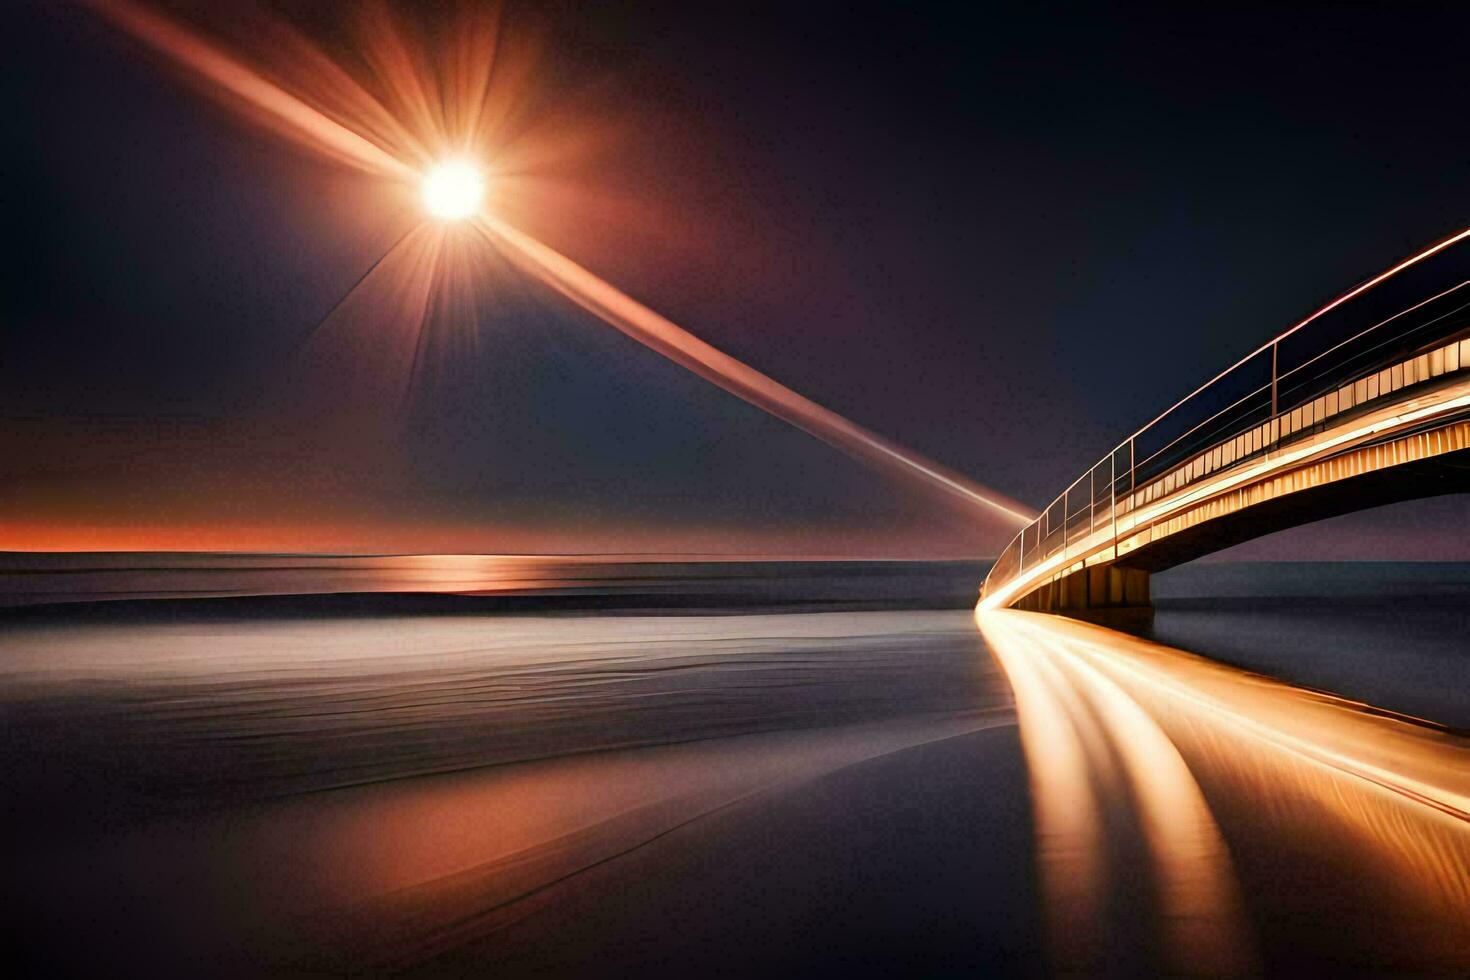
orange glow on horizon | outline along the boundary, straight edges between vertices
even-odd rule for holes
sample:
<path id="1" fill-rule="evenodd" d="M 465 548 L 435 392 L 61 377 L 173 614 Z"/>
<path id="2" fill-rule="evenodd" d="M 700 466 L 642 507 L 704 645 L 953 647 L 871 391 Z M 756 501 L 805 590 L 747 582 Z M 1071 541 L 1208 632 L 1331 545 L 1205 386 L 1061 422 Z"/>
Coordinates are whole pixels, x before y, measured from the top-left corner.
<path id="1" fill-rule="evenodd" d="M 0 553 L 132 552 L 267 553 L 363 555 L 404 554 L 506 554 L 580 556 L 635 556 L 653 561 L 665 558 L 736 559 L 876 560 L 917 558 L 958 559 L 973 557 L 979 547 L 975 540 L 957 537 L 940 525 L 928 528 L 897 527 L 878 533 L 842 527 L 752 530 L 716 526 L 562 527 L 441 523 L 428 526 L 317 522 L 202 522 L 190 520 L 101 523 L 84 520 L 55 519 L 0 523 Z"/>

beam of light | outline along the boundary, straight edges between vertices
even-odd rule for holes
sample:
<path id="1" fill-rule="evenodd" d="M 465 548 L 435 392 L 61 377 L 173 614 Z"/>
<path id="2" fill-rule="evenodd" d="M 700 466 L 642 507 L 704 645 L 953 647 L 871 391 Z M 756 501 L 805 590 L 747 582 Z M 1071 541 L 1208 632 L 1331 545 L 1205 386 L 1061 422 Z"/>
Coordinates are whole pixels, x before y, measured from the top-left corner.
<path id="1" fill-rule="evenodd" d="M 370 174 L 402 180 L 416 180 L 416 170 L 349 127 L 322 112 L 173 21 L 124 0 L 86 0 L 113 24 L 255 110 L 271 127 L 299 144 Z"/>
<path id="2" fill-rule="evenodd" d="M 292 346 L 293 353 L 311 341 L 322 327 L 334 318 L 339 311 L 351 300 L 359 289 L 386 263 L 391 265 L 394 255 L 420 234 L 424 226 L 418 223 L 403 234 L 381 255 L 371 263 L 363 273 L 317 322 L 310 327 Z"/>
<path id="3" fill-rule="evenodd" d="M 231 97 L 231 103 L 292 142 L 371 174 L 419 184 L 429 214 L 441 220 L 456 220 L 474 214 L 484 193 L 483 178 L 466 154 L 484 153 L 486 139 L 503 127 L 508 106 L 490 98 L 490 83 L 498 70 L 525 76 L 525 60 L 501 66 L 500 24 L 497 16 L 461 18 L 468 27 L 447 41 L 444 71 L 436 70 L 420 45 L 409 44 L 393 15 L 381 3 L 364 8 L 366 33 L 359 53 L 378 95 L 281 22 L 269 24 L 272 40 L 286 52 L 273 52 L 272 71 L 256 70 L 199 34 L 128 0 L 85 0 L 112 23 Z M 476 226 L 518 267 L 615 328 L 708 381 L 872 466 L 913 479 L 1021 525 L 1036 515 L 1026 507 L 917 455 L 816 403 L 690 334 L 545 244 L 484 211 L 478 211 Z M 406 306 L 418 310 L 414 323 L 422 335 L 447 253 L 456 243 L 437 239 L 426 262 L 414 263 L 426 279 L 407 293 L 424 293 Z M 425 342 L 419 335 L 408 369 L 411 389 Z M 330 318 L 355 305 L 344 301 Z M 292 91 L 277 78 L 293 78 Z M 450 153 L 453 163 L 433 163 Z"/>
<path id="4" fill-rule="evenodd" d="M 370 438 L 370 428 L 362 425 L 364 418 L 398 418 L 411 397 L 421 358 L 425 324 L 429 321 L 447 249 L 448 230 L 440 224 L 419 223 L 389 249 L 309 333 L 299 340 L 286 370 L 289 382 L 272 404 L 275 411 L 312 417 L 314 426 L 321 427 L 329 416 L 354 433 L 352 438 Z M 336 393 L 332 410 L 323 415 L 319 396 L 323 386 L 333 386 Z M 371 336 L 371 344 L 363 344 L 364 333 Z"/>
<path id="5" fill-rule="evenodd" d="M 852 456 L 886 470 L 918 478 L 969 503 L 991 510 L 1024 525 L 1036 516 L 1021 505 L 945 469 L 831 411 L 698 338 L 553 249 L 493 215 L 483 212 L 476 220 L 491 240 L 503 246 L 507 257 L 525 271 L 623 333 L 706 380 Z"/>

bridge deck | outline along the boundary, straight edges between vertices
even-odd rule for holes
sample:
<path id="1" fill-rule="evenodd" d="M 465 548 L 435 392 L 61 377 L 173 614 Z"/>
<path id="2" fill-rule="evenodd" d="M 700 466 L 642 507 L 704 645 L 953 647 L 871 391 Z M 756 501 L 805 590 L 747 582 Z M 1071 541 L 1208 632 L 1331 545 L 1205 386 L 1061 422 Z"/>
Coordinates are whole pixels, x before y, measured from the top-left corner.
<path id="1" fill-rule="evenodd" d="M 1158 570 L 1254 535 L 1238 532 L 1184 538 L 1204 525 L 1283 501 L 1286 497 L 1470 448 L 1470 338 L 1446 342 L 1351 380 L 1329 392 L 1235 434 L 1138 487 L 1119 488 L 1117 466 L 1110 461 L 1099 493 L 1096 468 L 1085 490 L 1073 483 L 1083 503 L 1075 507 L 1067 495 L 1018 537 L 992 570 L 981 593 L 986 607 L 1014 605 L 1085 568 L 1115 565 L 1144 572 Z M 1111 586 L 1118 606 L 1137 604 L 1137 597 L 1122 594 L 1127 584 L 1119 577 Z M 1397 492 L 1397 499 L 1446 491 L 1418 485 Z M 1278 519 L 1262 522 L 1259 534 L 1304 521 Z M 1363 507 L 1395 499 L 1395 495 L 1364 494 Z"/>

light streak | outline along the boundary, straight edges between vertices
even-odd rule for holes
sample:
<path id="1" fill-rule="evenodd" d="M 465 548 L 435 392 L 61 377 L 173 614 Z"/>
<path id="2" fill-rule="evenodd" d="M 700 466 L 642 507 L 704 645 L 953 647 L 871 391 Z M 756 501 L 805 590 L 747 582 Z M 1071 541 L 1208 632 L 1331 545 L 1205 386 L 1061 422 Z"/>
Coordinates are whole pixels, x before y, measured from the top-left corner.
<path id="1" fill-rule="evenodd" d="M 439 218 L 467 217 L 473 192 L 462 178 L 445 194 L 445 174 L 432 163 L 447 153 L 461 160 L 486 152 L 486 142 L 505 119 L 506 107 L 488 96 L 502 53 L 502 27 L 496 14 L 464 19 L 434 59 L 406 42 L 384 6 L 367 7 L 367 39 L 359 55 L 372 74 L 379 98 L 343 68 L 284 25 L 271 25 L 292 62 L 260 71 L 196 33 L 129 0 L 85 0 L 109 21 L 228 95 L 231 102 L 280 135 L 362 172 L 421 185 L 430 213 Z M 1013 523 L 1025 524 L 1036 515 L 1028 508 L 916 454 L 822 406 L 692 335 L 557 251 L 492 214 L 481 212 L 476 225 L 521 269 L 623 333 L 706 380 L 871 466 L 918 481 Z M 443 265 L 460 242 L 439 242 L 422 272 L 429 294 L 444 280 Z M 434 299 L 413 305 L 421 333 Z M 508 70 L 523 79 L 526 64 L 512 60 Z M 297 76 L 296 92 L 273 80 Z M 408 370 L 416 372 L 422 347 L 421 337 Z M 349 305 L 344 297 L 331 316 Z"/>
<path id="2" fill-rule="evenodd" d="M 987 644 L 1013 689 L 1023 752 L 1026 759 L 1045 908 L 1048 939 L 1058 972 L 1085 972 L 1099 967 L 1092 954 L 1103 943 L 1103 916 L 1106 869 L 1102 805 L 1093 783 L 1084 734 L 1091 719 L 1070 685 L 1047 674 L 1052 666 L 1045 658 L 1019 649 L 1021 641 L 1009 642 L 992 637 L 987 620 L 976 617 Z"/>
<path id="3" fill-rule="evenodd" d="M 1177 932 L 1176 956 L 1209 949 L 1226 956 L 1249 953 L 1248 937 L 1230 939 L 1239 924 L 1233 878 L 1207 799 L 1233 800 L 1235 821 L 1246 820 L 1250 836 L 1332 844 L 1387 889 L 1381 900 L 1398 916 L 1443 934 L 1444 949 L 1432 953 L 1462 964 L 1470 954 L 1464 927 L 1470 907 L 1470 743 L 1443 728 L 1281 682 L 1090 624 L 1035 613 L 976 609 L 976 624 L 1013 686 L 1036 810 L 1036 830 L 1049 902 L 1056 882 L 1075 891 L 1085 884 L 1096 894 L 1107 890 L 1105 855 L 1058 851 L 1054 846 L 1055 811 L 1070 806 L 1084 812 L 1136 810 L 1168 914 L 1169 881 L 1181 889 L 1175 910 L 1186 917 L 1160 924 Z M 1063 956 L 1086 961 L 1085 929 L 1056 935 Z M 1119 756 L 1131 792 L 1111 791 L 1106 766 Z M 1073 813 L 1075 847 L 1101 840 Z M 1078 775 L 1078 743 L 1094 768 Z M 1215 960 L 1214 967 L 1235 973 L 1246 965 Z"/>
<path id="4" fill-rule="evenodd" d="M 1154 868 L 1162 909 L 1164 938 L 1174 961 L 1219 974 L 1243 974 L 1249 946 L 1229 853 L 1202 792 L 1179 751 L 1159 725 L 1123 687 L 1051 637 L 1043 648 L 1056 657 L 1075 685 L 1088 692 L 1089 702 L 1128 778 Z"/>
<path id="5" fill-rule="evenodd" d="M 1225 843 L 1196 780 L 1168 735 L 1124 687 L 1082 658 L 1064 634 L 1035 628 L 1019 612 L 979 613 L 975 617 L 987 646 L 1013 686 L 1035 810 L 1035 829 L 1049 921 L 1049 939 L 1058 972 L 1096 973 L 1103 968 L 1106 900 L 1119 871 L 1106 861 L 1105 812 L 1122 808 L 1135 809 L 1160 906 L 1158 923 L 1172 967 L 1192 973 L 1235 974 L 1247 971 L 1252 956 L 1239 893 Z"/>
<path id="6" fill-rule="evenodd" d="M 483 212 L 477 222 L 493 240 L 504 245 L 510 259 L 575 303 L 642 344 L 723 389 L 859 459 L 917 477 L 968 502 L 994 511 L 1023 524 L 1035 516 L 1016 504 L 908 451 L 805 397 L 707 343 L 632 298 L 562 254 L 494 216 Z"/>
<path id="7" fill-rule="evenodd" d="M 304 146 L 370 174 L 406 181 L 418 179 L 415 169 L 367 138 L 317 109 L 172 20 L 124 0 L 87 0 L 93 7 L 120 28 L 264 115 L 272 127 Z"/>
<path id="8" fill-rule="evenodd" d="M 268 400 L 267 411 L 290 417 L 293 412 L 310 414 L 317 429 L 325 428 L 329 419 L 362 438 L 365 421 L 371 419 L 379 426 L 401 416 L 411 397 L 420 366 L 425 326 L 430 319 L 438 285 L 445 269 L 454 265 L 447 260 L 449 233 L 445 224 L 420 222 L 378 259 L 324 318 L 296 342 L 287 370 L 288 382 L 281 393 Z M 346 367 L 352 383 L 343 386 L 327 412 L 313 401 L 324 379 L 341 375 Z M 364 329 L 371 331 L 371 345 L 358 343 Z M 296 398 L 305 398 L 305 404 L 295 405 Z"/>
<path id="9" fill-rule="evenodd" d="M 1316 725 L 1305 715 L 1290 723 L 1273 700 L 1300 699 L 1320 703 L 1328 696 L 1295 690 L 1283 684 L 1257 680 L 1253 696 L 1223 687 L 1230 699 L 1220 699 L 1218 682 L 1213 689 L 1214 697 L 1201 692 L 1196 682 L 1205 675 L 1216 681 L 1229 677 L 1230 668 L 1204 660 L 1169 663 L 1162 657 L 1139 657 L 1132 647 L 1148 648 L 1146 642 L 1100 629 L 1090 637 L 1068 636 L 1069 648 L 1093 660 L 1111 672 L 1201 714 L 1207 714 L 1280 751 L 1374 785 L 1415 803 L 1470 824 L 1470 780 L 1465 779 L 1464 749 L 1426 738 L 1415 753 L 1394 756 L 1404 745 L 1384 744 L 1382 731 L 1359 732 L 1356 725 Z M 1071 633 L 1069 621 L 1057 631 L 1063 635 Z"/>

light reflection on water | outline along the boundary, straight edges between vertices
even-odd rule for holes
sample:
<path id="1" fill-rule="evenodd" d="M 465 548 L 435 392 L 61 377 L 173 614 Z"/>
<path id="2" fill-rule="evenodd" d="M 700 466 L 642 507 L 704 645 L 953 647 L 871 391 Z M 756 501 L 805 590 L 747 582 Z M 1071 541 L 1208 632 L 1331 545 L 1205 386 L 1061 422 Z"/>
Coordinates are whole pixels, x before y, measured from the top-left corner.
<path id="1" fill-rule="evenodd" d="M 1131 809 L 1147 852 L 1157 909 L 1156 932 L 1172 967 L 1207 973 L 1239 973 L 1250 965 L 1249 947 L 1228 852 L 1197 784 L 1170 738 L 1128 692 L 1056 633 L 1022 613 L 976 613 L 988 646 L 1012 682 L 1032 786 L 1042 876 L 1047 891 L 1049 924 L 1057 966 L 1065 970 L 1095 972 L 1104 966 L 1104 907 L 1111 891 L 1104 830 L 1106 812 L 1122 806 Z"/>
<path id="2" fill-rule="evenodd" d="M 756 969 L 843 953 L 877 973 L 975 973 L 1037 964 L 1040 915 L 1051 923 L 1053 966 L 1081 972 L 1301 972 L 1328 963 L 1382 971 L 1470 971 L 1470 751 L 1455 733 L 1078 622 L 1014 612 L 920 611 L 621 616 L 285 615 L 247 601 L 115 615 L 20 614 L 0 626 L 0 702 L 10 839 L 25 845 L 9 867 L 18 904 L 61 945 L 106 961 L 174 955 L 183 973 L 233 951 L 243 964 L 340 969 L 386 965 L 422 973 L 511 965 L 628 976 L 653 964 L 704 965 L 713 948 Z M 1033 828 L 1041 882 L 1031 878 Z M 766 938 L 785 927 L 787 948 Z"/>
<path id="3" fill-rule="evenodd" d="M 1368 928 L 1339 940 L 1349 957 L 1372 956 L 1384 968 L 1462 969 L 1470 964 L 1470 748 L 1452 732 L 1244 672 L 1139 639 L 1073 621 L 1012 611 L 976 613 L 979 629 L 1013 685 L 1033 790 L 1037 839 L 1057 964 L 1087 971 L 1107 962 L 1107 905 L 1139 870 L 1125 866 L 1109 848 L 1109 814 L 1129 813 L 1149 853 L 1145 877 L 1156 899 L 1156 926 L 1167 962 L 1191 972 L 1234 972 L 1250 964 L 1251 932 L 1264 933 L 1275 961 L 1291 960 L 1281 913 L 1320 943 L 1335 911 L 1331 875 L 1340 874 L 1343 893 L 1368 885 L 1372 908 L 1351 910 Z M 1304 884 L 1304 866 L 1325 881 Z M 1242 860 L 1232 862 L 1227 840 Z"/>

